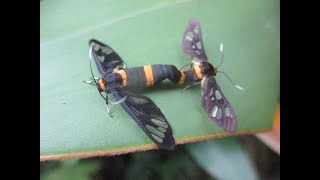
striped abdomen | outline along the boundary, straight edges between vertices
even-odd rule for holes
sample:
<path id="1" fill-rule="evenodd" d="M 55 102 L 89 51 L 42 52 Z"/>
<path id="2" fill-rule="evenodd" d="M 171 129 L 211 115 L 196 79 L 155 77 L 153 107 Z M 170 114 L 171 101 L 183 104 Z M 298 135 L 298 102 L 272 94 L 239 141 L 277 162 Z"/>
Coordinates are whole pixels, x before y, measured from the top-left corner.
<path id="1" fill-rule="evenodd" d="M 126 88 L 143 87 L 147 86 L 148 87 L 161 82 L 162 81 L 166 79 L 168 79 L 172 82 L 176 84 L 180 84 L 197 82 L 201 80 L 202 78 L 202 74 L 199 67 L 195 67 L 187 71 L 179 71 L 175 66 L 171 65 L 164 65 L 158 64 L 156 65 L 148 65 L 141 67 L 135 67 L 131 68 L 123 69 L 117 72 L 118 73 L 119 73 L 122 79 L 122 85 Z"/>

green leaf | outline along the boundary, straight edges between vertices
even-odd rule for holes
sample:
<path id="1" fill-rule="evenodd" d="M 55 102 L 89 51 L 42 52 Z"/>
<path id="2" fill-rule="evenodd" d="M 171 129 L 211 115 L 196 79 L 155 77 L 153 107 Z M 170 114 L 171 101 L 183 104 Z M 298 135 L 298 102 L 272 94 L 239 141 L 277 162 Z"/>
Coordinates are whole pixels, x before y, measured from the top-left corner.
<path id="1" fill-rule="evenodd" d="M 280 53 L 279 26 L 279 2 L 275 0 L 268 1 L 260 0 L 227 0 L 223 1 L 203 0 L 167 0 L 163 1 L 149 0 L 127 1 L 101 0 L 45 0 L 40 2 L 40 119 L 40 155 L 42 160 L 77 157 L 84 157 L 107 154 L 116 154 L 154 148 L 154 144 L 119 105 L 112 106 L 113 118 L 108 116 L 104 101 L 99 95 L 96 88 L 82 82 L 90 77 L 88 50 L 88 42 L 90 38 L 95 38 L 111 46 L 123 59 L 129 68 L 149 64 L 173 64 L 179 67 L 191 62 L 181 49 L 183 32 L 190 18 L 194 17 L 198 18 L 202 26 L 204 44 L 209 61 L 216 65 L 218 64 L 219 43 L 224 42 L 225 60 L 220 69 L 225 72 L 238 84 L 245 87 L 247 91 L 238 91 L 221 73 L 215 77 L 225 95 L 233 106 L 237 114 L 239 122 L 238 134 L 251 133 L 257 131 L 271 129 L 273 116 L 279 90 Z M 231 135 L 226 133 L 209 119 L 200 103 L 200 86 L 195 86 L 182 93 L 182 88 L 167 81 L 161 84 L 136 93 L 150 97 L 162 111 L 172 126 L 176 143 L 184 143 L 222 136 Z"/>
<path id="2" fill-rule="evenodd" d="M 248 156 L 245 151 L 237 140 L 233 138 L 226 138 L 222 139 L 219 139 L 191 144 L 186 145 L 187 149 L 197 162 L 210 174 L 214 177 L 218 179 L 225 180 L 239 180 L 237 179 L 254 180 L 259 179 L 258 176 L 257 171 Z"/>

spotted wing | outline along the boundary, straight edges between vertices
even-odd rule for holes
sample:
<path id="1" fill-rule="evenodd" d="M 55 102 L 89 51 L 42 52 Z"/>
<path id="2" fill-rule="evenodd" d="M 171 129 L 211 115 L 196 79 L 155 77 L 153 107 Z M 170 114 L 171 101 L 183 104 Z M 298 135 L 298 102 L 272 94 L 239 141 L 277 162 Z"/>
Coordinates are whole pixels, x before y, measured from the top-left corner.
<path id="1" fill-rule="evenodd" d="M 108 71 L 113 71 L 113 69 L 122 64 L 123 64 L 123 60 L 121 58 L 112 48 L 105 44 L 94 39 L 92 39 L 89 41 L 90 51 L 90 59 L 92 56 L 94 60 L 101 75 Z"/>
<path id="2" fill-rule="evenodd" d="M 154 103 L 150 98 L 144 96 L 140 96 L 129 92 L 120 87 L 116 87 L 112 89 L 112 94 L 115 98 L 115 99 L 119 100 L 126 96 L 128 98 L 123 102 L 121 104 L 122 106 L 135 121 L 151 140 L 155 143 L 161 148 L 165 149 L 170 150 L 174 149 L 175 145 L 175 140 L 173 137 L 172 130 L 168 122 L 165 117 L 160 110 Z"/>
<path id="3" fill-rule="evenodd" d="M 208 113 L 209 117 L 225 130 L 229 132 L 235 132 L 237 128 L 237 118 L 235 113 L 232 107 L 227 100 L 221 91 L 214 77 L 212 76 L 208 76 L 210 77 L 205 76 L 201 83 L 202 95 L 202 100 L 201 98 L 202 105 L 207 113 Z"/>
<path id="4" fill-rule="evenodd" d="M 195 19 L 191 19 L 184 33 L 183 38 L 183 51 L 193 60 L 197 62 L 200 62 L 207 61 L 207 57 L 205 52 L 203 44 L 201 28 L 199 22 Z"/>

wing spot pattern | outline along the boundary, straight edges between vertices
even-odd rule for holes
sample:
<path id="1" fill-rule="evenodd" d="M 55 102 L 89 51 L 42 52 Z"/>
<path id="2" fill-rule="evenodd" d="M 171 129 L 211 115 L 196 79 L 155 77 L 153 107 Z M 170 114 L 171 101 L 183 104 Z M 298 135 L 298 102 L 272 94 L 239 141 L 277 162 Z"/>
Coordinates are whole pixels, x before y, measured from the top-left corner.
<path id="1" fill-rule="evenodd" d="M 201 42 L 200 41 L 196 43 L 197 48 L 200 50 L 202 49 Z"/>
<path id="2" fill-rule="evenodd" d="M 199 26 L 196 26 L 193 31 L 195 34 L 199 34 Z"/>
<path id="3" fill-rule="evenodd" d="M 158 127 L 157 129 L 164 133 L 168 130 L 166 128 Z"/>
<path id="4" fill-rule="evenodd" d="M 166 122 L 162 121 L 152 118 L 151 117 L 151 121 L 155 124 L 159 126 L 164 128 L 168 128 L 168 124 Z"/>
<path id="5" fill-rule="evenodd" d="M 147 130 L 153 134 L 161 138 L 164 138 L 165 134 L 164 136 L 164 133 L 163 133 L 157 129 L 152 126 L 148 125 L 146 125 Z"/>
<path id="6" fill-rule="evenodd" d="M 97 51 L 100 49 L 100 45 L 95 43 L 93 44 L 93 48 L 96 52 Z"/>
<path id="7" fill-rule="evenodd" d="M 192 32 L 188 32 L 186 35 L 185 39 L 189 41 L 193 41 L 193 38 L 194 36 Z"/>
<path id="8" fill-rule="evenodd" d="M 113 53 L 113 50 L 107 47 L 103 47 L 102 50 L 102 52 L 108 55 L 109 54 Z"/>
<path id="9" fill-rule="evenodd" d="M 225 110 L 225 116 L 228 117 L 230 116 L 230 111 L 228 107 L 226 107 Z"/>
<path id="10" fill-rule="evenodd" d="M 97 56 L 100 62 L 104 62 L 105 58 L 104 56 Z"/>
<path id="11" fill-rule="evenodd" d="M 212 110 L 212 114 L 211 112 L 212 117 L 216 117 L 217 116 L 218 106 L 214 106 Z"/>
<path id="12" fill-rule="evenodd" d="M 221 100 L 222 98 L 222 96 L 219 90 L 217 90 L 216 89 L 215 94 L 217 100 Z"/>
<path id="13" fill-rule="evenodd" d="M 155 140 L 159 142 L 160 143 L 164 142 L 163 141 L 162 139 L 157 136 L 153 134 L 151 134 L 153 138 L 154 136 Z"/>
<path id="14" fill-rule="evenodd" d="M 156 118 L 157 120 L 166 121 L 163 117 L 156 114 L 151 114 L 149 115 L 153 118 Z"/>
<path id="15" fill-rule="evenodd" d="M 222 111 L 220 107 L 217 112 L 217 116 L 216 117 L 217 119 L 221 119 L 222 117 Z"/>

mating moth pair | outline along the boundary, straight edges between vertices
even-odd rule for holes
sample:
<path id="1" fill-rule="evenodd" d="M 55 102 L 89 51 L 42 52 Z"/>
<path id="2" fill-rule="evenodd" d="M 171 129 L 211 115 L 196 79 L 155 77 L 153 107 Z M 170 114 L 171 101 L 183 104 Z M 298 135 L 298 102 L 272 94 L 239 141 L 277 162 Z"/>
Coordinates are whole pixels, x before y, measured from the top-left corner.
<path id="1" fill-rule="evenodd" d="M 201 103 L 210 118 L 220 127 L 229 132 L 235 132 L 237 127 L 237 117 L 232 107 L 223 94 L 214 77 L 217 72 L 217 68 L 208 62 L 203 44 L 200 24 L 196 19 L 191 19 L 183 35 L 183 51 L 189 56 L 192 61 L 193 66 L 187 71 L 180 71 L 173 65 L 158 64 L 129 68 L 121 67 L 124 63 L 121 57 L 109 46 L 103 43 L 93 39 L 89 41 L 90 51 L 90 56 L 94 61 L 102 78 L 94 79 L 90 83 L 94 82 L 100 92 L 106 92 L 107 96 L 103 97 L 109 107 L 108 94 L 110 94 L 118 101 L 112 104 L 120 104 L 151 140 L 161 148 L 169 150 L 175 148 L 175 140 L 173 136 L 172 129 L 169 123 L 161 111 L 150 98 L 135 94 L 127 90 L 133 87 L 151 86 L 167 79 L 176 84 L 188 84 L 201 83 Z"/>

